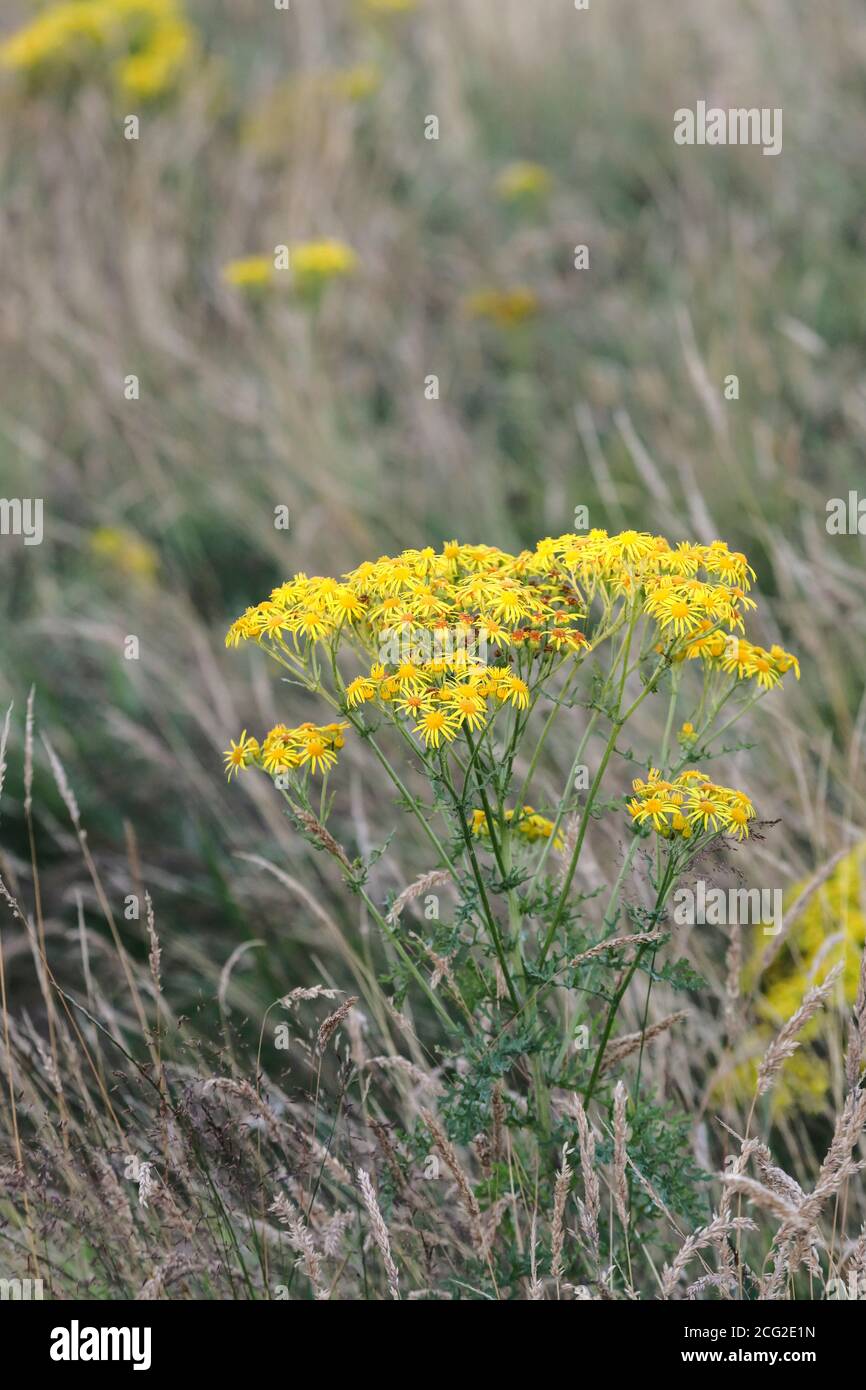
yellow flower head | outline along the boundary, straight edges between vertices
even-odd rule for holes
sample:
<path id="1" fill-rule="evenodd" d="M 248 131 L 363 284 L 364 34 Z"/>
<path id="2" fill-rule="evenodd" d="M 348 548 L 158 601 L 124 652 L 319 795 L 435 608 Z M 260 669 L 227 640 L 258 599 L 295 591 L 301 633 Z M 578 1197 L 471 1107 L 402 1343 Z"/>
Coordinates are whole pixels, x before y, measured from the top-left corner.
<path id="1" fill-rule="evenodd" d="M 351 102 L 362 102 L 378 92 L 382 82 L 382 74 L 379 68 L 372 65 L 360 65 L 333 73 L 331 84 L 335 94 Z"/>
<path id="2" fill-rule="evenodd" d="M 528 708 L 530 696 L 529 688 L 526 682 L 516 675 L 509 673 L 503 677 L 497 682 L 496 691 L 497 698 L 504 702 L 511 702 L 517 709 L 524 710 Z"/>
<path id="3" fill-rule="evenodd" d="M 553 180 L 549 171 L 541 164 L 525 161 L 520 161 L 508 165 L 500 174 L 496 182 L 497 193 L 504 202 L 534 201 L 542 199 L 550 192 Z"/>
<path id="4" fill-rule="evenodd" d="M 346 687 L 346 704 L 352 708 L 362 703 L 371 701 L 375 698 L 377 690 L 377 683 L 368 676 L 359 676 L 352 680 Z"/>
<path id="5" fill-rule="evenodd" d="M 91 534 L 89 542 L 91 552 L 97 559 L 110 565 L 121 575 L 142 583 L 150 583 L 156 576 L 159 566 L 159 560 L 156 552 L 152 546 L 134 533 L 123 528 L 99 527 Z"/>
<path id="6" fill-rule="evenodd" d="M 0 66 L 24 72 L 32 72 L 44 67 L 67 65 L 92 55 L 105 40 L 107 12 L 103 0 L 79 0 L 79 3 L 56 4 L 47 9 L 0 44 Z"/>
<path id="7" fill-rule="evenodd" d="M 656 769 L 651 769 L 647 780 L 636 779 L 633 783 L 634 795 L 626 805 L 635 825 L 647 825 L 665 837 L 676 836 L 689 840 L 694 833 L 724 833 L 740 839 L 748 836 L 750 822 L 756 814 L 752 803 L 744 793 L 713 783 L 697 769 L 690 769 L 680 774 L 672 781 L 663 780 Z"/>
<path id="8" fill-rule="evenodd" d="M 466 311 L 471 317 L 488 320 L 503 329 L 515 328 L 535 317 L 539 311 L 539 303 L 537 295 L 531 289 L 522 286 L 504 290 L 485 289 L 471 294 L 465 301 Z"/>
<path id="9" fill-rule="evenodd" d="M 261 255 L 231 260 L 222 268 L 222 278 L 228 285 L 245 290 L 257 290 L 271 284 L 275 277 L 274 259 Z"/>
<path id="10" fill-rule="evenodd" d="M 336 764 L 338 751 L 344 746 L 344 731 L 349 725 L 338 722 L 323 726 L 307 723 L 292 729 L 281 723 L 271 729 L 261 744 L 243 733 L 238 743 L 232 742 L 225 755 L 226 765 L 229 777 L 254 764 L 274 777 L 291 770 L 319 772 L 327 772 Z"/>
<path id="11" fill-rule="evenodd" d="M 185 19 L 179 0 L 58 0 L 0 45 L 0 66 L 31 74 L 49 72 L 80 77 L 89 71 L 95 78 L 107 71 L 122 93 L 147 100 L 161 95 L 175 84 L 194 51 L 194 32 Z"/>
<path id="12" fill-rule="evenodd" d="M 332 280 L 351 275 L 358 267 L 358 258 L 353 249 L 341 241 L 331 239 L 297 244 L 291 250 L 291 266 L 296 287 L 302 292 L 318 290 Z"/>
<path id="13" fill-rule="evenodd" d="M 241 735 L 239 741 L 230 740 L 230 747 L 224 754 L 227 775 L 229 779 L 249 767 L 257 758 L 259 754 L 259 744 L 253 737 L 248 738 L 245 730 Z"/>
<path id="14" fill-rule="evenodd" d="M 456 736 L 459 729 L 459 724 L 453 713 L 441 705 L 428 705 L 421 708 L 415 731 L 423 740 L 427 748 L 439 748 L 442 742 L 452 742 Z"/>
<path id="15" fill-rule="evenodd" d="M 505 821 L 511 827 L 524 839 L 531 842 L 553 838 L 553 848 L 560 853 L 564 848 L 564 840 L 558 832 L 554 835 L 554 822 L 534 811 L 533 806 L 525 805 L 519 813 L 511 810 L 505 811 Z M 472 813 L 470 828 L 473 834 L 480 837 L 489 837 L 489 828 L 485 812 L 481 809 L 475 809 Z"/>

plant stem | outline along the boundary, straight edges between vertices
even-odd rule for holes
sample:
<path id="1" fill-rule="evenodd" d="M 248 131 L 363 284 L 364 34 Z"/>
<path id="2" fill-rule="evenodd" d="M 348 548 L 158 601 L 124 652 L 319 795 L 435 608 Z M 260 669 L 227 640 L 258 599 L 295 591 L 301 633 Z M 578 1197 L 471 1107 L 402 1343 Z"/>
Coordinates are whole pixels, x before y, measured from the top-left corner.
<path id="1" fill-rule="evenodd" d="M 644 956 L 649 949 L 649 944 L 643 944 L 638 950 L 619 988 L 610 1005 L 604 1029 L 593 1068 L 584 1098 L 584 1104 L 587 1109 L 592 1098 L 601 1069 L 605 1052 L 621 1002 Z M 669 860 L 657 897 L 650 921 L 650 928 L 654 927 L 659 918 L 672 881 L 672 860 Z"/>
<path id="2" fill-rule="evenodd" d="M 616 717 L 596 775 L 590 788 L 574 848 L 555 911 L 546 935 L 539 960 L 539 966 L 544 962 L 563 916 L 573 877 L 576 869 L 595 799 L 621 729 L 642 702 L 654 689 L 659 676 L 666 664 L 663 660 L 638 697 L 634 700 L 625 713 Z M 624 661 L 623 686 L 627 667 Z"/>

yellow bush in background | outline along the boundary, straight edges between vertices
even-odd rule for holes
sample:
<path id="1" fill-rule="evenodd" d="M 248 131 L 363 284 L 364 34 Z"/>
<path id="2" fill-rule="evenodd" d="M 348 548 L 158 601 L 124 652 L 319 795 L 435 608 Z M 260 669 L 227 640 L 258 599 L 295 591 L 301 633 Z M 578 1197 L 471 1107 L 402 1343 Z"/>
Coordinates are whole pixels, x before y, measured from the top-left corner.
<path id="1" fill-rule="evenodd" d="M 759 980 L 755 1007 L 762 1024 L 750 1037 L 757 1060 L 781 1025 L 795 1013 L 808 989 L 823 982 L 836 964 L 844 964 L 840 985 L 847 1006 L 853 1006 L 857 994 L 861 958 L 866 937 L 866 842 L 853 848 L 807 902 L 778 955 L 759 978 L 760 962 L 767 945 L 762 937 L 746 970 L 746 987 Z M 830 1020 L 826 1014 L 818 1014 L 799 1034 L 803 1044 L 786 1063 L 774 1093 L 776 1109 L 817 1112 L 823 1108 L 832 1079 L 829 1063 L 817 1047 Z M 728 1079 L 735 1098 L 743 1099 L 753 1094 L 758 1060 L 742 1063 Z M 807 885 L 800 883 L 793 889 L 788 905 L 789 910 Z"/>

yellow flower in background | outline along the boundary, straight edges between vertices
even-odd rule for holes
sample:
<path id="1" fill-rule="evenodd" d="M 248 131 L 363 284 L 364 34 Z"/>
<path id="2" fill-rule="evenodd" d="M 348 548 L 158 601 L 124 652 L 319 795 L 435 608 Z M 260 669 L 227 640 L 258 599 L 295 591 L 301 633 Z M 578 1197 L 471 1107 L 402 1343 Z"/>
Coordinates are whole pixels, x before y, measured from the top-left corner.
<path id="1" fill-rule="evenodd" d="M 847 1002 L 854 1003 L 859 978 L 860 958 L 866 937 L 866 890 L 863 883 L 866 870 L 866 843 L 861 843 L 842 859 L 828 880 L 817 889 L 795 924 L 782 949 L 765 974 L 761 987 L 761 1013 L 775 1028 L 794 1012 L 808 988 L 820 983 L 836 964 L 844 963 L 842 984 Z M 788 906 L 792 905 L 806 884 L 798 884 L 790 892 Z M 763 942 L 755 957 L 760 958 L 767 943 Z"/>
<path id="2" fill-rule="evenodd" d="M 541 164 L 525 161 L 520 161 L 511 164 L 501 171 L 496 181 L 496 191 L 503 202 L 521 202 L 540 201 L 548 195 L 553 185 L 553 180 L 549 171 Z"/>
<path id="3" fill-rule="evenodd" d="M 351 247 L 335 238 L 297 244 L 291 248 L 290 261 L 296 288 L 301 292 L 316 292 L 332 280 L 349 276 L 356 270 L 358 263 L 357 255 Z"/>
<path id="4" fill-rule="evenodd" d="M 553 839 L 553 848 L 560 853 L 564 848 L 564 840 L 560 834 L 553 835 L 555 825 L 549 819 L 535 812 L 531 806 L 524 806 L 522 814 L 518 817 L 517 826 L 518 833 L 531 842 Z M 506 812 L 506 819 L 511 820 L 513 816 L 513 812 Z"/>
<path id="5" fill-rule="evenodd" d="M 262 94 L 244 114 L 240 130 L 241 142 L 263 157 L 284 160 L 287 135 L 291 134 L 300 139 L 308 139 L 316 132 L 325 130 L 332 119 L 335 105 L 366 103 L 381 87 L 383 78 L 382 70 L 373 64 L 360 64 L 344 69 L 301 70 L 278 82 Z"/>
<path id="6" fill-rule="evenodd" d="M 272 283 L 276 274 L 273 259 L 266 256 L 251 256 L 230 261 L 223 268 L 221 273 L 224 281 L 231 286 L 242 289 L 259 289 Z"/>
<path id="7" fill-rule="evenodd" d="M 194 31 L 185 19 L 179 0 L 64 0 L 50 6 L 0 45 L 0 66 L 31 75 L 84 75 L 89 67 L 95 77 L 107 71 L 122 92 L 144 99 L 156 97 L 173 87 L 194 50 Z"/>
<path id="8" fill-rule="evenodd" d="M 519 326 L 537 315 L 540 307 L 537 295 L 531 289 L 524 287 L 515 287 L 508 290 L 484 290 L 473 293 L 465 301 L 466 312 L 472 317 L 489 320 L 501 328 L 508 329 Z"/>
<path id="9" fill-rule="evenodd" d="M 810 988 L 822 983 L 834 967 L 842 962 L 843 970 L 839 987 L 849 1009 L 856 999 L 862 954 L 866 945 L 866 842 L 856 846 L 842 859 L 830 877 L 812 895 L 787 936 L 783 947 L 763 975 L 760 967 L 768 943 L 762 934 L 757 936 L 752 954 L 743 971 L 744 990 L 757 990 L 757 1010 L 763 1022 L 746 1041 L 753 1056 L 738 1065 L 718 1086 L 719 1096 L 725 1091 L 740 1103 L 748 1103 L 754 1093 L 758 1063 L 781 1024 L 791 1017 Z M 773 1105 L 778 1112 L 820 1112 L 824 1107 L 833 1077 L 823 1041 L 828 1029 L 838 1030 L 838 1022 L 830 1011 L 821 1011 L 810 1020 L 800 1034 L 803 1046 L 785 1063 L 773 1091 Z M 788 911 L 806 887 L 808 879 L 791 888 L 785 906 Z"/>
<path id="10" fill-rule="evenodd" d="M 122 90 L 132 96 L 148 99 L 157 96 L 171 87 L 191 55 L 193 47 L 193 35 L 189 25 L 177 18 L 168 18 L 155 27 L 149 41 L 142 50 L 131 54 L 118 65 L 117 76 Z"/>
<path id="11" fill-rule="evenodd" d="M 525 805 L 519 814 L 512 810 L 505 811 L 505 822 L 531 843 L 553 837 L 554 823 L 547 818 L 534 811 L 533 807 Z M 485 812 L 481 809 L 475 809 L 472 813 L 470 828 L 473 835 L 481 837 L 489 837 L 489 829 Z M 564 849 L 564 840 L 558 832 L 553 839 L 553 847 L 558 853 Z"/>
<path id="12" fill-rule="evenodd" d="M 362 11 L 369 15 L 375 16 L 404 14 L 414 11 L 417 7 L 418 0 L 359 0 Z"/>
<path id="13" fill-rule="evenodd" d="M 382 71 L 373 64 L 355 66 L 351 68 L 335 72 L 330 79 L 330 86 L 334 93 L 351 102 L 361 102 L 372 96 L 380 89 L 382 82 Z"/>
<path id="14" fill-rule="evenodd" d="M 108 563 L 122 575 L 137 580 L 149 583 L 155 578 L 159 567 L 158 555 L 152 546 L 134 533 L 122 528 L 100 527 L 91 534 L 89 541 L 90 552 L 101 561 Z"/>
<path id="15" fill-rule="evenodd" d="M 87 55 L 87 45 L 98 46 L 104 41 L 106 34 L 106 7 L 103 0 L 80 0 L 76 3 L 59 4 L 47 9 L 28 24 L 14 33 L 0 45 L 0 66 L 21 71 L 32 71 L 65 60 L 73 61 Z"/>

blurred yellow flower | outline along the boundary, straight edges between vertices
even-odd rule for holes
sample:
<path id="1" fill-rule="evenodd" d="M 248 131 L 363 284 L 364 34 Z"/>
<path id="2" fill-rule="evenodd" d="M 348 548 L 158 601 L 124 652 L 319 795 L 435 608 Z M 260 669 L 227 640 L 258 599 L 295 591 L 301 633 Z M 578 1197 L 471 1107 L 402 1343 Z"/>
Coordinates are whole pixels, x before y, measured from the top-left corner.
<path id="1" fill-rule="evenodd" d="M 417 0 L 360 0 L 362 9 L 367 13 L 373 15 L 383 15 L 408 13 L 417 8 Z"/>
<path id="2" fill-rule="evenodd" d="M 8 68 L 27 71 L 35 69 L 64 57 L 76 58 L 85 52 L 88 44 L 98 45 L 104 40 L 106 15 L 104 0 L 78 0 L 78 2 L 58 5 L 43 12 L 0 45 L 0 65 Z"/>
<path id="3" fill-rule="evenodd" d="M 222 268 L 222 278 L 229 285 L 243 289 L 259 289 L 271 283 L 274 279 L 275 269 L 272 258 L 260 255 L 236 259 L 229 262 Z"/>
<path id="4" fill-rule="evenodd" d="M 541 200 L 551 191 L 553 181 L 550 172 L 540 164 L 524 161 L 509 164 L 500 174 L 496 182 L 497 193 L 503 201 L 510 202 L 525 200 Z"/>
<path id="5" fill-rule="evenodd" d="M 159 565 L 157 553 L 151 545 L 133 532 L 123 528 L 100 527 L 91 534 L 89 544 L 90 551 L 98 560 L 108 563 L 124 576 L 148 583 L 155 578 Z"/>
<path id="6" fill-rule="evenodd" d="M 371 64 L 342 69 L 302 71 L 276 84 L 262 95 L 246 113 L 241 126 L 241 138 L 244 144 L 252 146 L 258 153 L 269 158 L 285 159 L 287 130 L 297 130 L 298 138 L 305 139 L 331 119 L 335 103 L 360 103 L 369 99 L 381 87 L 382 74 L 379 68 Z"/>
<path id="7" fill-rule="evenodd" d="M 193 44 L 192 31 L 186 23 L 177 19 L 168 19 L 155 28 L 150 41 L 143 49 L 130 55 L 119 64 L 117 74 L 121 86 L 128 95 L 148 98 L 156 96 L 168 89 L 190 56 Z"/>
<path id="8" fill-rule="evenodd" d="M 529 842 L 550 839 L 554 831 L 554 823 L 534 810 L 532 806 L 524 805 L 522 811 L 506 810 L 504 820 Z M 474 835 L 481 837 L 489 837 L 489 829 L 485 812 L 481 808 L 472 811 L 471 830 Z M 558 853 L 564 849 L 564 839 L 558 832 L 553 839 L 553 847 Z"/>
<path id="9" fill-rule="evenodd" d="M 89 65 L 94 74 L 107 71 L 123 92 L 143 98 L 157 97 L 171 87 L 190 57 L 194 43 L 194 31 L 183 17 L 179 0 L 62 0 L 46 9 L 0 45 L 0 66 L 32 75 L 82 73 Z"/>
<path id="10" fill-rule="evenodd" d="M 297 244 L 291 250 L 291 265 L 296 286 L 300 291 L 317 290 L 330 280 L 352 274 L 357 267 L 358 259 L 352 248 L 338 240 L 326 239 L 318 241 Z"/>
<path id="11" fill-rule="evenodd" d="M 727 1087 L 734 1098 L 746 1103 L 754 1092 L 758 1061 L 782 1023 L 792 1017 L 809 988 L 822 982 L 836 964 L 844 964 L 839 988 L 848 1006 L 853 1005 L 857 993 L 861 958 L 866 942 L 866 915 L 862 895 L 863 876 L 866 871 L 866 842 L 854 847 L 810 898 L 778 954 L 759 981 L 757 1009 L 763 1022 L 749 1039 L 754 1056 L 740 1065 L 720 1085 L 720 1092 Z M 823 1046 L 809 1047 L 809 1042 L 820 1042 L 827 1025 L 838 1026 L 829 1014 L 822 1013 L 809 1020 L 801 1035 L 805 1045 L 786 1061 L 773 1095 L 775 1107 L 780 1111 L 793 1110 L 817 1112 L 823 1108 L 831 1082 L 831 1070 Z M 743 975 L 746 990 L 753 988 L 767 944 L 761 935 Z M 786 907 L 788 911 L 807 885 L 801 882 L 792 890 Z"/>
<path id="12" fill-rule="evenodd" d="M 539 310 L 538 298 L 533 291 L 525 287 L 515 287 L 508 290 L 484 290 L 473 293 L 465 301 L 466 311 L 473 317 L 489 320 L 504 329 L 516 327 L 535 316 Z"/>
<path id="13" fill-rule="evenodd" d="M 351 68 L 334 72 L 330 85 L 335 94 L 351 102 L 360 102 L 375 94 L 380 88 L 382 81 L 381 71 L 373 65 L 358 65 Z"/>

